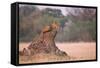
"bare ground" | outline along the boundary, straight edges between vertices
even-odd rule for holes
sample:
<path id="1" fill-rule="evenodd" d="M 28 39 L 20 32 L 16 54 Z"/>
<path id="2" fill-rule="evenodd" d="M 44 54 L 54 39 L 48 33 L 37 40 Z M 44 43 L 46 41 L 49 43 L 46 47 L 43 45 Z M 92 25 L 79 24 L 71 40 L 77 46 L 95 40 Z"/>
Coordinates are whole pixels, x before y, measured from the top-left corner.
<path id="1" fill-rule="evenodd" d="M 27 57 L 23 56 L 19 56 L 19 63 L 23 64 L 24 63 L 34 63 L 49 62 L 64 61 L 70 61 L 85 60 L 92 60 L 96 59 L 96 43 L 94 42 L 81 42 L 77 43 L 78 42 L 74 43 L 56 43 L 56 46 L 61 50 L 66 52 L 70 57 L 70 60 L 69 57 L 63 56 L 65 57 L 60 56 L 60 57 L 55 55 L 45 54 L 47 55 L 43 54 L 38 54 L 34 56 L 30 56 L 32 57 L 28 56 Z M 28 48 L 26 47 L 30 44 L 28 43 L 21 43 L 19 44 L 19 48 L 20 52 L 23 48 Z"/>

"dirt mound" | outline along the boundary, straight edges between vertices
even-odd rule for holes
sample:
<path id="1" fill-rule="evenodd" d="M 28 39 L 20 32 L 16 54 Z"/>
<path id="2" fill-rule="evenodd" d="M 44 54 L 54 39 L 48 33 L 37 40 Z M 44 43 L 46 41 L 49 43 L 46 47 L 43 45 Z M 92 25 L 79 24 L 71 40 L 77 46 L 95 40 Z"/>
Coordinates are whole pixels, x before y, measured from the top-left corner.
<path id="1" fill-rule="evenodd" d="M 19 52 L 20 55 L 32 55 L 40 53 L 47 53 L 48 55 L 48 53 L 52 54 L 53 52 L 53 54 L 63 56 L 68 54 L 66 53 L 63 51 L 62 51 L 56 47 L 54 40 L 57 33 L 57 31 L 59 27 L 58 23 L 55 22 L 53 23 L 49 26 L 44 27 L 41 31 L 40 35 L 33 40 L 31 44 L 26 48 L 28 49 L 24 48 L 22 52 Z"/>

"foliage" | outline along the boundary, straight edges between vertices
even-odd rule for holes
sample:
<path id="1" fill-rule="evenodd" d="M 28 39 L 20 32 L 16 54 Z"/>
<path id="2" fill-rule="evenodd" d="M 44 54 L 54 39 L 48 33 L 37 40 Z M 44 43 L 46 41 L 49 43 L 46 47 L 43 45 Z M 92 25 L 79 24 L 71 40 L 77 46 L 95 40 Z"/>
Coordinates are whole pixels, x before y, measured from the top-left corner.
<path id="1" fill-rule="evenodd" d="M 39 35 L 44 26 L 49 25 L 54 21 L 57 21 L 60 25 L 60 29 L 59 27 L 58 33 L 55 40 L 58 42 L 71 42 L 86 41 L 96 41 L 96 11 L 95 9 L 87 8 L 82 8 L 80 9 L 76 8 L 78 9 L 71 8 L 71 11 L 65 11 L 68 12 L 68 15 L 64 16 L 61 11 L 60 9 L 44 8 L 46 9 L 40 10 L 38 7 L 34 6 L 21 6 L 19 11 L 19 21 L 20 19 L 19 26 L 20 26 L 19 31 L 19 38 L 20 42 L 28 42 L 35 38 L 35 36 Z M 76 15 L 75 13 L 76 11 Z"/>

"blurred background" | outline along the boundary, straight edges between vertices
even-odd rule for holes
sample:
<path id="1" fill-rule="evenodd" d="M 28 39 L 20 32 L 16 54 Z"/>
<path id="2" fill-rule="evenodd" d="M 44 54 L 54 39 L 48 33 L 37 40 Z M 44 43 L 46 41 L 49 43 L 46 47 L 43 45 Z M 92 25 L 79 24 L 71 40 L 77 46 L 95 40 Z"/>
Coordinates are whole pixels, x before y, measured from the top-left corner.
<path id="1" fill-rule="evenodd" d="M 49 6 L 32 5 L 21 5 L 20 3 L 19 8 L 19 28 L 20 26 L 19 31 L 19 41 L 22 42 L 29 42 L 33 40 L 36 36 L 40 34 L 42 28 L 47 25 L 51 24 L 53 21 L 57 21 L 60 25 L 60 26 L 59 30 L 55 39 L 56 42 L 81 42 L 79 41 L 86 42 L 95 42 L 96 40 L 96 9 L 94 8 L 87 8 L 71 7 Z"/>

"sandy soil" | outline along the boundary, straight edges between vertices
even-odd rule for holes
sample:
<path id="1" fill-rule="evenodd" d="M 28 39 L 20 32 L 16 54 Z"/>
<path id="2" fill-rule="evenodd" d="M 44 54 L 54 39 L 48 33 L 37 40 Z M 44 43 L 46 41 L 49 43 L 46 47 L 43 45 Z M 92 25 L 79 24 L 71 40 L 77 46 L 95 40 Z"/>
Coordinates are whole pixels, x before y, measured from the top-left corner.
<path id="1" fill-rule="evenodd" d="M 71 61 L 84 60 L 92 60 L 96 59 L 96 43 L 94 42 L 81 42 L 77 43 L 56 43 L 56 45 L 60 50 L 64 51 L 72 58 Z M 27 48 L 30 43 L 21 43 L 19 44 L 19 48 L 20 52 L 23 48 Z M 42 57 L 43 57 L 43 56 L 42 55 Z M 50 58 L 51 58 L 51 57 L 50 56 Z M 36 58 L 35 57 L 35 59 L 36 59 Z M 67 60 L 66 59 L 66 61 L 67 61 Z"/>
<path id="2" fill-rule="evenodd" d="M 66 51 L 64 52 L 68 53 L 68 55 L 76 59 L 73 60 L 89 60 L 96 59 L 96 43 L 92 42 L 81 42 L 79 43 L 57 43 L 58 48 L 61 50 Z"/>

